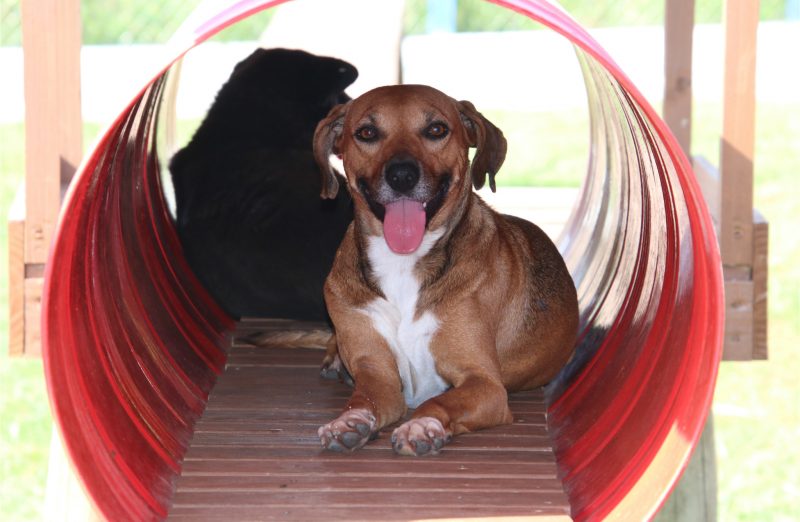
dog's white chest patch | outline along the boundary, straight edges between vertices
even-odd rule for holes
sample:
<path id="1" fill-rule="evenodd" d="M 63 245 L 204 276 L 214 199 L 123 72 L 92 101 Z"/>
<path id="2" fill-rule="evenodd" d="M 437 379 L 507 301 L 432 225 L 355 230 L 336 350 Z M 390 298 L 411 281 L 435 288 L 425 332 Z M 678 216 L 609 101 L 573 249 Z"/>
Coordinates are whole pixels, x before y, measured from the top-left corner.
<path id="1" fill-rule="evenodd" d="M 426 232 L 422 243 L 415 253 L 401 256 L 392 252 L 382 237 L 370 237 L 367 249 L 372 268 L 385 297 L 374 300 L 362 310 L 372 321 L 374 327 L 386 340 L 395 357 L 402 382 L 405 401 L 410 408 L 415 408 L 428 399 L 445 391 L 450 386 L 438 375 L 430 349 L 430 341 L 440 325 L 434 313 L 426 312 L 415 319 L 416 308 L 419 291 L 419 283 L 414 274 L 414 268 L 418 260 L 426 254 L 440 236 L 441 232 Z"/>

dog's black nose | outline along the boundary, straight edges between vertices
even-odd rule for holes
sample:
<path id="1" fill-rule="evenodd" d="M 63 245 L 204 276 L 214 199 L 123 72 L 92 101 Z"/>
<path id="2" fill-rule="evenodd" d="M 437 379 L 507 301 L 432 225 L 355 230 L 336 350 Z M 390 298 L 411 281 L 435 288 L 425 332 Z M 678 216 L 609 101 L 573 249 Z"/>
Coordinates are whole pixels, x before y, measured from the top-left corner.
<path id="1" fill-rule="evenodd" d="M 407 193 L 413 189 L 420 179 L 420 171 L 416 163 L 409 161 L 397 161 L 388 165 L 385 171 L 385 175 L 386 181 L 391 188 L 400 193 Z"/>

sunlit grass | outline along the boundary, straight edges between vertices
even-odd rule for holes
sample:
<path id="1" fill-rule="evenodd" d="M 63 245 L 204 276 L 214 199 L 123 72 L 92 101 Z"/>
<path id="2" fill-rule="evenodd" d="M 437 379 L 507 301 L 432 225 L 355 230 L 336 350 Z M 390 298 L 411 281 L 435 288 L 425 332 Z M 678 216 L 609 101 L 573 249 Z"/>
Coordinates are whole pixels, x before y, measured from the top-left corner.
<path id="1" fill-rule="evenodd" d="M 4 520 L 40 520 L 47 468 L 46 464 L 49 451 L 50 429 L 50 417 L 43 376 L 41 360 L 10 359 L 7 354 L 8 326 L 8 296 L 7 216 L 9 207 L 23 177 L 24 161 L 24 138 L 22 125 L 0 125 L 0 242 L 0 322 L 0 493 L 0 518 Z"/>

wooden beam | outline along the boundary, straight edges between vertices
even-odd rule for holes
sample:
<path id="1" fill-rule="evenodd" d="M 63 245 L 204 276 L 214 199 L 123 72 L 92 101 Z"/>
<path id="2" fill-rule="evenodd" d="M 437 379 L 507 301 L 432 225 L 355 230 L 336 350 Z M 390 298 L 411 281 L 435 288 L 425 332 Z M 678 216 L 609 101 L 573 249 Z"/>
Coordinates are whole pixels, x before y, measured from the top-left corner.
<path id="1" fill-rule="evenodd" d="M 725 271 L 725 328 L 724 337 L 723 360 L 747 361 L 753 359 L 754 320 L 753 313 L 753 296 L 754 290 L 753 281 L 747 278 L 750 274 L 737 273 L 733 271 Z"/>
<path id="2" fill-rule="evenodd" d="M 768 350 L 767 284 L 768 278 L 768 243 L 769 225 L 764 217 L 757 209 L 753 209 L 751 214 L 753 235 L 752 265 L 725 265 L 726 305 L 725 344 L 723 359 L 728 360 L 767 360 Z M 714 223 L 718 238 L 720 234 L 721 194 L 721 181 L 719 171 L 705 158 L 697 156 L 693 158 L 693 168 Z M 749 303 L 746 307 L 743 302 L 749 299 Z M 745 326 L 744 322 L 748 322 L 752 326 Z"/>
<path id="3" fill-rule="evenodd" d="M 25 188 L 23 183 L 18 189 L 8 215 L 8 269 L 9 285 L 8 289 L 9 325 L 9 356 L 20 356 L 24 353 L 25 345 L 25 292 L 24 288 L 25 272 L 24 250 L 25 224 L 24 220 L 25 212 Z"/>
<path id="4" fill-rule="evenodd" d="M 41 316 L 42 308 L 41 304 L 44 286 L 44 277 L 27 277 L 24 282 L 24 311 L 25 315 L 24 320 L 24 355 L 32 357 L 40 357 L 42 352 L 41 331 Z"/>
<path id="5" fill-rule="evenodd" d="M 768 277 L 768 246 L 769 224 L 760 212 L 753 210 L 753 241 L 754 245 L 752 275 L 753 285 L 753 318 L 754 324 L 753 351 L 752 355 L 753 359 L 763 360 L 768 358 L 768 309 L 767 305 Z"/>
<path id="6" fill-rule="evenodd" d="M 694 156 L 692 160 L 693 169 L 708 209 L 711 215 L 717 237 L 719 237 L 720 230 L 719 225 L 721 217 L 721 184 L 719 170 L 704 157 L 700 156 Z"/>
<path id="7" fill-rule="evenodd" d="M 722 183 L 721 199 L 720 245 L 723 264 L 753 267 L 753 161 L 754 153 L 756 37 L 759 15 L 759 0 L 726 0 L 724 13 L 725 55 L 723 126 L 720 153 L 720 167 Z"/>
<path id="8" fill-rule="evenodd" d="M 684 521 L 703 522 L 717 522 L 717 480 L 713 422 L 713 415 L 709 413 L 703 433 L 681 478 L 670 496 L 654 518 L 654 522 L 680 522 Z"/>
<path id="9" fill-rule="evenodd" d="M 665 6 L 665 88 L 663 106 L 664 119 L 676 137 L 686 155 L 690 157 L 691 145 L 692 92 L 692 56 L 695 0 L 667 0 Z"/>
<path id="10" fill-rule="evenodd" d="M 45 263 L 59 212 L 62 184 L 72 177 L 82 155 L 82 132 L 80 94 L 80 59 L 81 37 L 80 0 L 21 0 L 21 9 L 24 58 L 26 129 L 26 178 L 25 263 Z"/>

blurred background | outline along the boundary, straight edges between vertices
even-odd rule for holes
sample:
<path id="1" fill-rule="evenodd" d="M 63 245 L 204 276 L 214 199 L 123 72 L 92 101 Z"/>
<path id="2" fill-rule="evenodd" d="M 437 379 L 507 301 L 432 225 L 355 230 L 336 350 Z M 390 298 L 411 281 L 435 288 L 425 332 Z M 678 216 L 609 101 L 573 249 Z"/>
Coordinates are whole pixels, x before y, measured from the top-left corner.
<path id="1" fill-rule="evenodd" d="M 573 191 L 582 181 L 588 156 L 588 116 L 585 91 L 575 55 L 565 40 L 520 15 L 481 0 L 439 1 L 417 0 L 372 2 L 375 12 L 356 9 L 354 2 L 300 0 L 248 17 L 190 52 L 184 61 L 176 106 L 176 138 L 169 146 L 174 150 L 188 140 L 232 68 L 258 45 L 300 47 L 350 60 L 361 70 L 361 78 L 348 92 L 353 96 L 385 82 L 428 83 L 460 99 L 469 99 L 501 128 L 509 139 L 509 157 L 498 178 L 498 185 L 550 187 Z M 800 165 L 800 0 L 761 0 L 758 40 L 755 176 L 754 203 L 770 222 L 769 283 L 769 361 L 722 363 L 713 408 L 716 438 L 719 520 L 800 520 L 800 382 L 800 268 L 792 263 L 800 258 L 799 211 L 800 191 L 793 176 Z M 24 99 L 20 12 L 18 0 L 0 0 L 0 343 L 0 520 L 41 520 L 52 426 L 40 359 L 8 358 L 7 243 L 6 215 L 24 175 Z M 169 58 L 168 41 L 195 9 L 208 8 L 209 3 L 196 0 L 82 0 L 82 104 L 85 149 Z M 664 0 L 622 0 L 600 4 L 578 0 L 562 0 L 565 9 L 589 29 L 658 110 L 663 92 L 663 38 Z M 722 0 L 696 0 L 693 79 L 694 103 L 692 153 L 718 162 L 722 111 L 722 67 L 723 63 Z M 358 31 L 330 25 L 330 20 L 352 7 L 345 17 Z"/>

